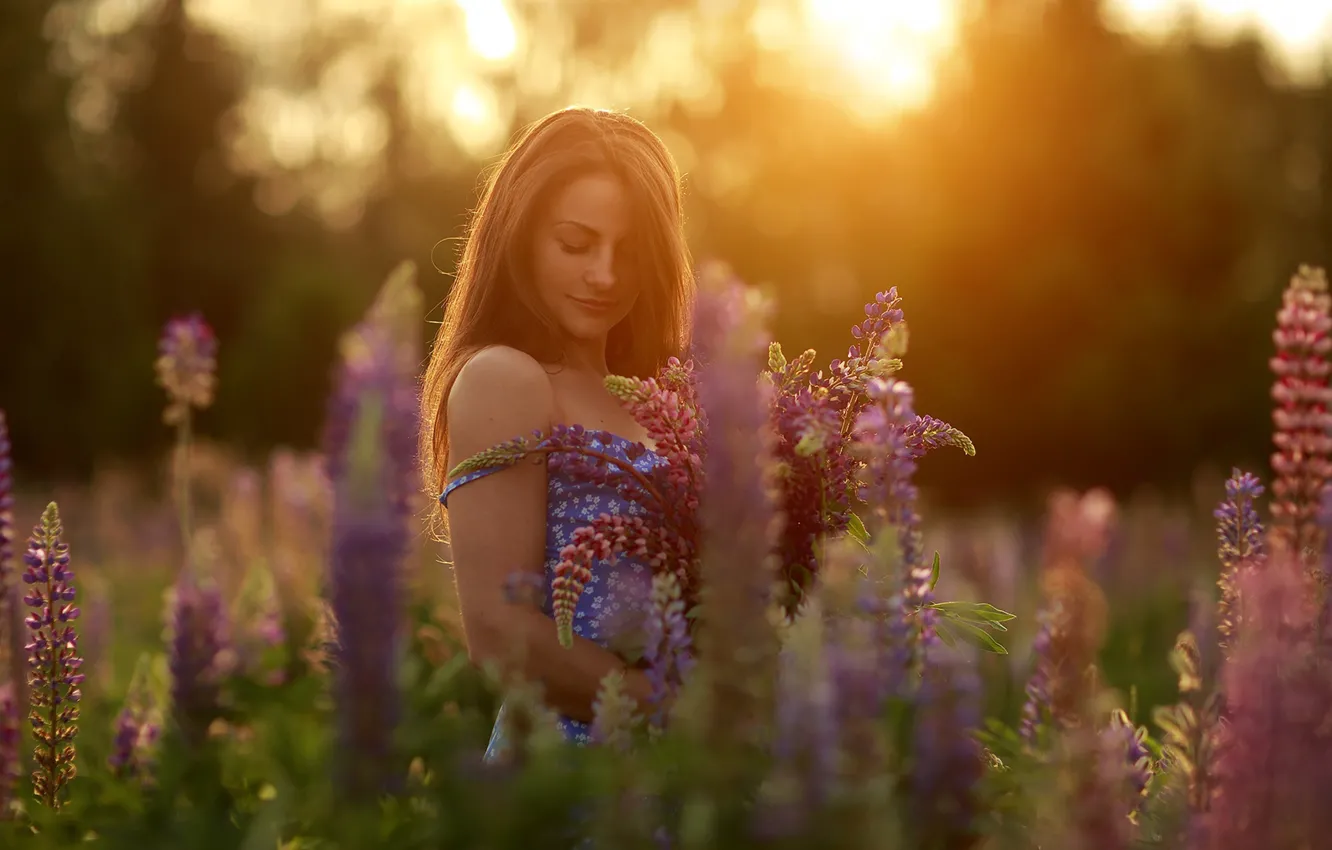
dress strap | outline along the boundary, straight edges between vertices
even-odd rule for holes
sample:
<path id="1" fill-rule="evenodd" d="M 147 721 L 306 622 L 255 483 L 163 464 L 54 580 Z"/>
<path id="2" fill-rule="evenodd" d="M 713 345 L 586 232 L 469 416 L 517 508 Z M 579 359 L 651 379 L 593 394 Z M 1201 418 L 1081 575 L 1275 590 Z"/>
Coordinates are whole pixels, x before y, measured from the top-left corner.
<path id="1" fill-rule="evenodd" d="M 492 466 L 471 471 L 449 482 L 445 487 L 439 498 L 440 503 L 446 507 L 448 496 L 459 487 L 509 467 L 497 466 Z"/>

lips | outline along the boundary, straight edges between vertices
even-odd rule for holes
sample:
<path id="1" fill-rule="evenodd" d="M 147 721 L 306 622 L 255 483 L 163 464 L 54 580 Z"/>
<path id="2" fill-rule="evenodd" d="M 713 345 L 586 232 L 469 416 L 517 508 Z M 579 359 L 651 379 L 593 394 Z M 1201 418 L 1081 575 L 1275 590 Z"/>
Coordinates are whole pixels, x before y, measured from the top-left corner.
<path id="1" fill-rule="evenodd" d="M 600 313 L 609 311 L 615 306 L 615 302 L 581 298 L 570 296 L 573 301 L 590 311 Z"/>

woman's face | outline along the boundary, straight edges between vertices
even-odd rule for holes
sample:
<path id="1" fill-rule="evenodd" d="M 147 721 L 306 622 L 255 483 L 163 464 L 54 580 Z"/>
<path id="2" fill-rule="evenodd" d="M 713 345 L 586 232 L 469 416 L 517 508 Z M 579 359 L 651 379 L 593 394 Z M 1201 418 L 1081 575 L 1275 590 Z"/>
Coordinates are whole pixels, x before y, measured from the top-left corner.
<path id="1" fill-rule="evenodd" d="M 622 182 L 613 175 L 598 173 L 579 177 L 556 195 L 535 228 L 533 251 L 534 286 L 544 306 L 571 338 L 583 341 L 603 340 L 609 331 L 629 314 L 638 296 L 640 287 L 629 252 L 630 203 Z"/>

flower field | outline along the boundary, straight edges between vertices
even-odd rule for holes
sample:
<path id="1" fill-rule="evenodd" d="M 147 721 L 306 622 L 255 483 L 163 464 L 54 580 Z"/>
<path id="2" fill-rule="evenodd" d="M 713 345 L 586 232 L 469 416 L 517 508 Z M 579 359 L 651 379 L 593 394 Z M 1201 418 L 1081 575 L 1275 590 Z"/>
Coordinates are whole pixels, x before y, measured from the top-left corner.
<path id="1" fill-rule="evenodd" d="M 550 599 L 564 640 L 593 561 L 629 554 L 651 563 L 653 583 L 616 650 L 650 672 L 653 703 L 638 707 L 609 676 L 598 697 L 592 747 L 566 745 L 533 685 L 471 666 L 459 637 L 445 545 L 433 540 L 417 460 L 422 301 L 409 266 L 394 272 L 361 322 L 344 336 L 319 453 L 279 452 L 256 466 L 196 438 L 196 419 L 211 405 L 220 350 L 204 316 L 180 317 L 163 330 L 156 377 L 176 444 L 156 488 L 109 469 L 88 489 L 22 487 L 23 448 L 0 436 L 0 847 L 63 848 L 563 848 L 1142 848 L 1314 850 L 1332 846 L 1332 522 L 1329 364 L 1332 299 L 1322 271 L 1302 268 L 1290 284 L 1274 330 L 1272 466 L 1215 482 L 1204 524 L 1180 506 L 1118 503 L 1103 490 L 1053 492 L 1042 522 L 931 516 L 914 479 L 933 452 L 983 453 L 962 431 L 917 409 L 909 377 L 909 293 L 877 292 L 852 330 L 846 357 L 790 356 L 768 340 L 769 303 L 719 265 L 701 266 L 694 349 L 653 377 L 606 379 L 650 435 L 661 462 L 645 473 L 599 449 L 609 436 L 571 426 L 523 436 L 463 462 L 454 474 L 545 453 L 551 468 L 614 488 L 642 512 L 600 518 L 574 535 L 550 587 L 513 589 Z M 481 759 L 500 702 L 507 704 L 509 748 L 493 763 Z"/>

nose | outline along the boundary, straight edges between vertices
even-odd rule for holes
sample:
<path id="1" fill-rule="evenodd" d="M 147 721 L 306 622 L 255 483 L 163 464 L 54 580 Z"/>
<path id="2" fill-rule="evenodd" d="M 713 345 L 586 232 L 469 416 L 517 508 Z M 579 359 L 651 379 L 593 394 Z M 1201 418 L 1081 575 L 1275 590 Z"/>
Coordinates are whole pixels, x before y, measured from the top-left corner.
<path id="1" fill-rule="evenodd" d="M 596 252 L 592 258 L 585 272 L 585 281 L 594 289 L 598 291 L 605 291 L 610 289 L 615 285 L 616 279 L 613 249 L 607 246 Z"/>

